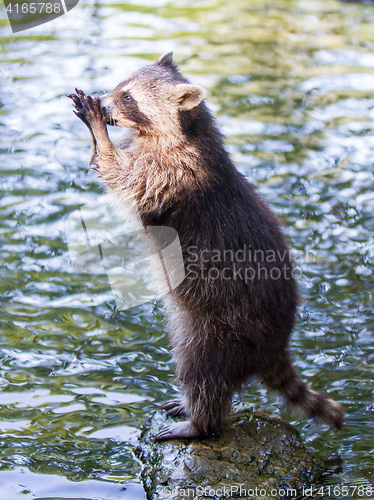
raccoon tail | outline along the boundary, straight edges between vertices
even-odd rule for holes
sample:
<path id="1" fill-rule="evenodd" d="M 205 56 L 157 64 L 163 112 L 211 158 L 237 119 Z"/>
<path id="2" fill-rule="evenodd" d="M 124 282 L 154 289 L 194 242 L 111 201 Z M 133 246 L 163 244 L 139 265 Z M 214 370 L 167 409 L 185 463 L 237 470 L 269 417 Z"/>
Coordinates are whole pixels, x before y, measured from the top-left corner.
<path id="1" fill-rule="evenodd" d="M 286 350 L 263 372 L 260 375 L 268 389 L 275 391 L 284 397 L 286 401 L 299 408 L 310 418 L 324 421 L 326 424 L 335 426 L 339 430 L 343 426 L 344 413 L 343 409 L 339 403 L 319 392 L 314 391 L 302 381 L 292 365 L 289 352 Z"/>

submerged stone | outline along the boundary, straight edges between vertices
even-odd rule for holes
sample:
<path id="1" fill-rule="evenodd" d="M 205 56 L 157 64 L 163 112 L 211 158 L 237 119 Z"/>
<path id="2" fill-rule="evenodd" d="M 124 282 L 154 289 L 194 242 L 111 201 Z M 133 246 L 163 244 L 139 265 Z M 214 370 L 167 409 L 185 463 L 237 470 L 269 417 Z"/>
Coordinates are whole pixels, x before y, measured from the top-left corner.
<path id="1" fill-rule="evenodd" d="M 162 425 L 169 421 L 164 415 L 157 412 L 144 424 L 143 431 L 136 452 L 143 464 L 142 477 L 148 500 L 163 500 L 241 498 L 262 499 L 295 498 L 301 494 L 303 489 L 316 482 L 325 469 L 323 461 L 317 458 L 302 442 L 298 432 L 279 417 L 247 409 L 232 414 L 224 432 L 220 436 L 202 440 L 176 440 L 154 443 L 153 439 Z"/>

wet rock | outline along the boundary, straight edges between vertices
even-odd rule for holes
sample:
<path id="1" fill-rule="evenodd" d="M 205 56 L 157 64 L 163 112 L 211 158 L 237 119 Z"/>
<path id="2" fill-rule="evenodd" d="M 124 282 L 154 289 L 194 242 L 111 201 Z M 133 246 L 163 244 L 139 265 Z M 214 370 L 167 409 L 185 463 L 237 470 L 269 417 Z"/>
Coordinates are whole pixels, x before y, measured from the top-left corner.
<path id="1" fill-rule="evenodd" d="M 142 476 L 148 500 L 163 500 L 241 498 L 294 498 L 301 493 L 303 488 L 314 483 L 321 475 L 325 469 L 324 463 L 313 455 L 303 444 L 297 431 L 277 416 L 272 416 L 245 408 L 233 414 L 223 433 L 219 437 L 203 440 L 175 440 L 153 444 L 153 438 L 161 427 L 167 420 L 165 416 L 157 412 L 145 423 L 136 452 L 143 464 Z"/>

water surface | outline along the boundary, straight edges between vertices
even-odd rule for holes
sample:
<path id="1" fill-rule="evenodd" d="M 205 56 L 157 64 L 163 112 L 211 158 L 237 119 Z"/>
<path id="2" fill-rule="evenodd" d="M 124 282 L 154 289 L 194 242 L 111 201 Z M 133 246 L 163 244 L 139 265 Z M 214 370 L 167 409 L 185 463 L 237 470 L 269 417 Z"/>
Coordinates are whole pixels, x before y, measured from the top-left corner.
<path id="1" fill-rule="evenodd" d="M 371 6 L 338 3 L 332 0 L 275 0 L 187 1 L 141 0 L 92 3 L 83 0 L 67 15 L 45 25 L 12 35 L 4 8 L 0 8 L 0 243 L 1 247 L 0 314 L 0 498 L 131 499 L 145 499 L 139 477 L 140 467 L 132 452 L 143 419 L 177 390 L 160 301 L 154 301 L 127 311 L 118 311 L 105 273 L 91 274 L 75 271 L 69 259 L 64 221 L 77 207 L 97 199 L 103 191 L 93 172 L 87 172 L 90 146 L 89 133 L 71 111 L 71 102 L 64 96 L 77 86 L 87 93 L 108 91 L 133 71 L 172 49 L 179 64 L 192 81 L 206 88 L 208 103 L 217 115 L 238 168 L 254 183 L 280 216 L 301 272 L 300 285 L 303 298 L 292 344 L 295 362 L 307 382 L 341 402 L 346 410 L 346 423 L 340 434 L 296 416 L 256 385 L 247 388 L 237 399 L 281 415 L 299 429 L 305 441 L 332 463 L 328 485 L 343 486 L 374 485 L 373 471 L 374 427 L 373 267 L 374 253 L 374 11 Z M 351 498 L 363 498 L 352 490 Z"/>

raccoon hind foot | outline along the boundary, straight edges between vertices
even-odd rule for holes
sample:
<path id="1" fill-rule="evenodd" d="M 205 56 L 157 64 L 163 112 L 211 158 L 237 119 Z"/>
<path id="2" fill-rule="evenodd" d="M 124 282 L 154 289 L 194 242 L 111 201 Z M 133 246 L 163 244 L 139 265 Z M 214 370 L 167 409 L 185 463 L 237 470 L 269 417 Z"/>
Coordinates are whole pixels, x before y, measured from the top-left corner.
<path id="1" fill-rule="evenodd" d="M 181 416 L 187 416 L 187 413 L 181 400 L 179 399 L 174 399 L 164 403 L 161 407 L 162 409 L 166 411 L 166 415 L 170 417 Z"/>
<path id="2" fill-rule="evenodd" d="M 158 442 L 175 439 L 194 439 L 207 437 L 207 435 L 202 432 L 189 421 L 180 422 L 169 424 L 163 426 L 158 433 L 154 438 L 154 442 Z"/>

